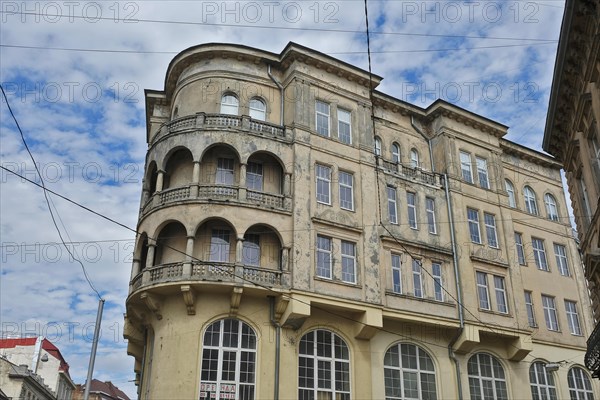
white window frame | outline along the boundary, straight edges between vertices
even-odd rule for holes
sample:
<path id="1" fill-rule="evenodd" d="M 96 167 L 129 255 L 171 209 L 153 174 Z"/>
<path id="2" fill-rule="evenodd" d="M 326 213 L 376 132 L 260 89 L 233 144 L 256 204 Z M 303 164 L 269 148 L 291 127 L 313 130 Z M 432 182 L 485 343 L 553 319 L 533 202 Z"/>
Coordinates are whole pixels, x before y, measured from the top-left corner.
<path id="1" fill-rule="evenodd" d="M 577 336 L 582 336 L 582 331 L 577 309 L 577 303 L 573 301 L 568 300 L 564 300 L 565 306 L 565 310 L 570 333 Z"/>
<path id="2" fill-rule="evenodd" d="M 315 165 L 316 185 L 316 194 L 317 202 L 322 204 L 331 205 L 331 168 L 328 166 L 316 163 Z M 322 183 L 321 187 L 326 190 L 327 193 L 321 193 L 319 183 Z"/>
<path id="3" fill-rule="evenodd" d="M 221 97 L 220 110 L 220 114 L 229 115 L 238 115 L 239 111 L 239 100 L 236 96 L 231 93 L 226 93 Z"/>
<path id="4" fill-rule="evenodd" d="M 251 190 L 256 191 L 263 192 L 263 187 L 264 181 L 263 176 L 264 172 L 262 163 L 248 162 L 246 168 L 246 187 Z"/>
<path id="5" fill-rule="evenodd" d="M 347 283 L 356 284 L 356 244 L 352 242 L 343 240 L 341 242 L 342 273 L 342 281 Z"/>
<path id="6" fill-rule="evenodd" d="M 382 143 L 380 138 L 379 137 L 375 137 L 374 142 L 374 152 L 375 156 L 380 157 L 382 154 Z"/>
<path id="7" fill-rule="evenodd" d="M 409 227 L 412 229 L 418 229 L 417 214 L 418 216 L 417 205 L 417 194 L 413 192 L 407 192 L 407 210 Z"/>
<path id="8" fill-rule="evenodd" d="M 508 400 L 508 394 L 506 378 L 504 370 L 500 362 L 494 357 L 486 353 L 476 353 L 469 358 L 467 365 L 470 395 L 472 399 L 483 399 L 492 398 L 496 400 Z M 492 393 L 486 393 L 486 389 L 491 389 Z"/>
<path id="9" fill-rule="evenodd" d="M 332 253 L 333 239 L 330 237 L 318 234 L 316 242 L 316 276 L 321 278 L 328 279 L 332 279 L 332 269 L 333 264 Z M 328 246 L 324 246 L 327 244 L 328 242 Z"/>
<path id="10" fill-rule="evenodd" d="M 569 391 L 570 393 L 570 398 L 576 400 L 585 400 L 594 398 L 594 394 L 592 386 L 591 381 L 588 375 L 582 368 L 578 367 L 573 367 L 569 369 L 567 377 Z"/>
<path id="11" fill-rule="evenodd" d="M 435 210 L 435 199 L 430 197 L 426 197 L 426 207 L 428 226 L 429 233 L 434 234 L 438 233 L 437 232 L 437 228 Z"/>
<path id="12" fill-rule="evenodd" d="M 443 278 L 442 263 L 438 262 L 432 262 L 432 275 L 434 287 L 434 296 L 435 300 L 442 302 L 445 300 L 444 291 Z"/>
<path id="13" fill-rule="evenodd" d="M 538 269 L 545 271 L 549 271 L 549 268 L 546 255 L 544 240 L 538 238 L 532 237 L 532 245 L 535 263 Z"/>
<path id="14" fill-rule="evenodd" d="M 338 108 L 337 110 L 338 118 L 338 138 L 340 142 L 351 145 L 352 143 L 351 115 L 350 111 Z M 346 127 L 348 132 L 343 134 L 342 133 Z"/>
<path id="15" fill-rule="evenodd" d="M 413 147 L 410 151 L 410 164 L 412 168 L 416 168 L 420 167 L 419 154 L 419 152 L 414 148 Z"/>
<path id="16" fill-rule="evenodd" d="M 537 327 L 537 325 L 533 301 L 533 295 L 531 291 L 524 290 L 524 294 L 525 302 L 528 319 L 528 323 L 530 327 Z"/>
<path id="17" fill-rule="evenodd" d="M 393 253 L 391 254 L 392 276 L 392 291 L 395 293 L 402 294 L 402 264 L 401 255 Z"/>
<path id="18" fill-rule="evenodd" d="M 556 307 L 555 298 L 551 296 L 542 295 L 542 303 L 544 311 L 545 320 L 547 329 L 551 331 L 560 331 L 557 312 Z"/>
<path id="19" fill-rule="evenodd" d="M 398 219 L 397 196 L 397 189 L 391 186 L 387 186 L 386 189 L 388 201 L 388 216 L 390 224 L 398 224 Z"/>
<path id="20" fill-rule="evenodd" d="M 422 275 L 421 266 L 422 261 L 418 259 L 412 259 L 412 266 L 413 288 L 413 295 L 416 297 L 423 298 L 425 295 L 424 291 Z"/>
<path id="21" fill-rule="evenodd" d="M 535 215 L 539 215 L 539 211 L 537 203 L 537 198 L 534 190 L 529 186 L 525 186 L 523 189 L 523 194 L 525 202 L 526 210 L 530 214 Z"/>
<path id="22" fill-rule="evenodd" d="M 355 176 L 351 173 L 344 171 L 338 171 L 339 189 L 339 194 L 340 208 L 347 210 L 354 211 L 353 177 Z M 351 198 L 347 199 L 347 195 Z"/>
<path id="23" fill-rule="evenodd" d="M 556 389 L 552 372 L 546 370 L 546 364 L 538 361 L 531 364 L 530 369 L 530 381 L 532 396 L 534 398 L 545 400 L 548 399 L 558 399 Z M 542 382 L 538 382 L 540 375 L 545 380 Z M 535 381 L 531 382 L 531 377 L 535 377 Z"/>
<path id="24" fill-rule="evenodd" d="M 514 187 L 513 183 L 509 180 L 505 178 L 505 188 L 507 192 L 508 196 L 509 206 L 513 208 L 516 208 L 516 196 Z"/>
<path id="25" fill-rule="evenodd" d="M 495 248 L 499 248 L 498 238 L 496 226 L 495 216 L 492 214 L 484 212 L 484 222 L 486 229 L 486 235 L 487 241 L 489 246 Z"/>
<path id="26" fill-rule="evenodd" d="M 434 364 L 429 354 L 419 347 L 410 343 L 397 343 L 390 347 L 386 352 L 384 358 L 384 390 L 387 392 L 398 388 L 397 384 L 403 389 L 401 392 L 388 395 L 386 392 L 386 398 L 391 399 L 419 399 L 426 398 L 431 399 L 438 398 L 436 382 L 437 378 Z M 411 389 L 414 393 L 406 393 Z M 426 385 L 426 383 L 432 384 L 432 386 Z M 433 388 L 433 391 L 427 389 Z"/>
<path id="27" fill-rule="evenodd" d="M 570 276 L 570 272 L 568 263 L 568 259 L 566 253 L 566 246 L 560 244 L 554 243 L 553 245 L 554 249 L 555 257 L 557 265 L 559 272 L 562 276 Z"/>
<path id="28" fill-rule="evenodd" d="M 547 217 L 549 220 L 557 222 L 559 221 L 559 217 L 557 204 L 556 199 L 552 194 L 548 193 L 547 192 L 544 196 L 544 200 L 546 209 Z"/>
<path id="29" fill-rule="evenodd" d="M 515 242 L 515 246 L 517 254 L 517 260 L 520 265 L 526 265 L 526 260 L 524 247 L 522 234 L 518 232 L 514 232 Z"/>
<path id="30" fill-rule="evenodd" d="M 473 178 L 472 165 L 471 154 L 464 151 L 460 151 L 460 156 L 461 172 L 463 180 L 468 183 L 473 184 Z"/>
<path id="31" fill-rule="evenodd" d="M 481 232 L 479 222 L 479 210 L 467 207 L 467 217 L 468 221 L 469 231 L 471 242 L 478 244 L 482 244 L 481 239 Z M 477 237 L 474 236 L 474 230 L 475 226 L 477 229 Z"/>
<path id="32" fill-rule="evenodd" d="M 505 278 L 497 275 L 493 275 L 494 282 L 494 286 L 496 297 L 496 305 L 497 311 L 504 314 L 508 314 L 508 306 L 506 289 Z"/>
<path id="33" fill-rule="evenodd" d="M 401 162 L 401 158 L 400 147 L 397 143 L 393 142 L 391 147 L 392 153 L 392 162 L 398 164 Z"/>
<path id="34" fill-rule="evenodd" d="M 266 121 L 266 102 L 262 99 L 258 97 L 253 97 L 249 103 L 249 116 L 253 119 L 262 121 Z"/>
<path id="35" fill-rule="evenodd" d="M 487 160 L 484 158 L 476 156 L 476 165 L 478 174 L 479 186 L 485 189 L 490 189 L 489 179 L 488 175 Z"/>
<path id="36" fill-rule="evenodd" d="M 315 129 L 318 135 L 325 137 L 330 137 L 330 123 L 331 109 L 330 104 L 316 99 L 315 106 L 316 118 L 316 122 Z M 327 126 L 322 126 L 324 118 L 326 120 Z M 327 110 L 319 110 L 319 106 L 323 106 Z"/>
<path id="37" fill-rule="evenodd" d="M 476 281 L 478 296 L 478 300 L 479 308 L 485 310 L 491 310 L 491 305 L 489 293 L 489 289 L 487 276 L 488 274 L 480 271 L 476 271 Z"/>

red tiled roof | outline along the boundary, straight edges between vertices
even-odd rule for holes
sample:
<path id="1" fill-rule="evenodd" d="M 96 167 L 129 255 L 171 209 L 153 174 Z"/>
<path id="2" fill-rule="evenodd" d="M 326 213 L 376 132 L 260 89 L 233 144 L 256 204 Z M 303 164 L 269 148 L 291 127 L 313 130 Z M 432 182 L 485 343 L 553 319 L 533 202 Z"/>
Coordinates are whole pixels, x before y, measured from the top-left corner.
<path id="1" fill-rule="evenodd" d="M 101 392 L 110 396 L 114 399 L 117 400 L 117 399 L 130 400 L 128 396 L 117 387 L 109 381 L 105 382 L 100 381 L 96 379 L 92 379 L 90 387 L 90 393 L 97 392 Z"/>
<path id="2" fill-rule="evenodd" d="M 60 365 L 59 370 L 65 372 L 67 375 L 69 370 L 69 365 L 63 357 L 58 348 L 47 339 L 44 338 L 42 342 L 42 348 L 54 357 L 60 361 Z M 18 338 L 0 339 L 0 348 L 14 348 L 17 346 L 34 346 L 38 338 L 36 337 L 28 337 L 26 338 Z"/>
<path id="3" fill-rule="evenodd" d="M 14 348 L 17 346 L 30 346 L 35 345 L 36 341 L 37 341 L 37 337 L 32 337 L 28 338 L 16 338 L 4 339 L 0 339 L 0 348 Z"/>

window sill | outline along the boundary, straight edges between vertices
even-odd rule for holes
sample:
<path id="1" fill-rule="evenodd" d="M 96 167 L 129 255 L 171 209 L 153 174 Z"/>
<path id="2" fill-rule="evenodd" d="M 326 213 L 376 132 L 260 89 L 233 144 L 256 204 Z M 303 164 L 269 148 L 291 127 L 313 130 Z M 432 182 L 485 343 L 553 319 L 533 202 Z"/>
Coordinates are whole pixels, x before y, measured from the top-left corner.
<path id="1" fill-rule="evenodd" d="M 506 317 L 512 317 L 512 315 L 510 313 L 510 312 L 505 313 L 489 309 L 478 308 L 480 312 L 483 312 L 489 314 L 501 316 Z"/>
<path id="2" fill-rule="evenodd" d="M 316 281 L 320 281 L 349 287 L 354 288 L 361 288 L 361 285 L 357 283 L 353 283 L 345 282 L 339 279 L 322 277 L 318 276 L 315 276 L 314 279 Z"/>
<path id="3" fill-rule="evenodd" d="M 436 300 L 431 297 L 417 297 L 410 293 L 401 293 L 395 292 L 391 290 L 386 290 L 384 294 L 396 297 L 403 298 L 411 300 L 415 300 L 434 304 L 446 306 L 455 307 L 455 303 L 447 300 L 442 301 Z"/>

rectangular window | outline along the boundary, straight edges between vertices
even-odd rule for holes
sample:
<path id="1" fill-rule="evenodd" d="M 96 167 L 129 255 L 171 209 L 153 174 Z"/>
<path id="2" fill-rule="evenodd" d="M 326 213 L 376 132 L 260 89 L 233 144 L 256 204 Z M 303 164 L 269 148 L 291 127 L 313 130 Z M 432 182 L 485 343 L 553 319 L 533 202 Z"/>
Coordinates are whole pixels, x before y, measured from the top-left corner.
<path id="1" fill-rule="evenodd" d="M 400 255 L 393 254 L 391 255 L 392 269 L 392 278 L 393 292 L 398 293 L 402 293 L 401 272 L 401 260 Z"/>
<path id="2" fill-rule="evenodd" d="M 490 305 L 489 294 L 488 289 L 487 274 L 482 272 L 476 272 L 477 286 L 479 302 L 479 308 L 487 310 L 490 310 Z"/>
<path id="3" fill-rule="evenodd" d="M 229 262 L 230 242 L 230 231 L 223 229 L 213 229 L 211 234 L 211 238 L 210 253 L 209 260 L 212 262 Z"/>
<path id="4" fill-rule="evenodd" d="M 251 190 L 259 191 L 263 191 L 263 168 L 262 164 L 252 162 L 248 162 L 246 169 L 246 180 L 247 188 Z"/>
<path id="5" fill-rule="evenodd" d="M 356 247 L 354 243 L 346 241 L 342 241 L 341 244 L 342 266 L 342 281 L 349 283 L 356 283 Z"/>
<path id="6" fill-rule="evenodd" d="M 469 229 L 470 237 L 472 242 L 475 243 L 481 244 L 480 229 L 478 215 L 478 211 L 474 209 L 467 208 L 467 214 Z"/>
<path id="7" fill-rule="evenodd" d="M 227 185 L 233 185 L 234 181 L 234 160 L 227 158 L 217 158 L 216 184 Z"/>
<path id="8" fill-rule="evenodd" d="M 326 103 L 316 100 L 316 129 L 318 134 L 322 136 L 329 137 L 330 123 L 330 105 Z"/>
<path id="9" fill-rule="evenodd" d="M 521 233 L 515 232 L 514 235 L 515 240 L 516 248 L 518 263 L 521 265 L 526 265 L 526 263 L 524 247 Z"/>
<path id="10" fill-rule="evenodd" d="M 440 301 L 444 301 L 443 283 L 442 272 L 442 267 L 440 263 L 434 262 L 432 264 L 432 274 L 434 285 L 434 294 L 435 300 Z"/>
<path id="11" fill-rule="evenodd" d="M 395 188 L 390 186 L 387 186 L 388 208 L 389 223 L 396 224 L 398 223 L 397 214 L 397 202 L 396 197 L 397 193 Z"/>
<path id="12" fill-rule="evenodd" d="M 347 144 L 351 144 L 352 140 L 351 135 L 351 114 L 349 111 L 338 109 L 338 137 L 340 141 Z"/>
<path id="13" fill-rule="evenodd" d="M 566 250 L 565 246 L 554 243 L 554 249 L 557 266 L 561 275 L 566 276 L 570 276 L 570 274 L 567 261 Z"/>
<path id="14" fill-rule="evenodd" d="M 328 237 L 317 235 L 317 276 L 324 278 L 331 279 L 332 275 L 332 239 Z"/>
<path id="15" fill-rule="evenodd" d="M 429 233 L 435 234 L 437 231 L 436 221 L 435 210 L 435 201 L 433 198 L 427 197 L 426 200 L 426 205 L 427 217 L 428 227 Z"/>
<path id="16" fill-rule="evenodd" d="M 353 197 L 353 176 L 351 173 L 340 171 L 339 174 L 339 187 L 340 203 L 340 207 L 347 210 L 354 210 Z"/>
<path id="17" fill-rule="evenodd" d="M 483 158 L 477 157 L 476 158 L 476 163 L 479 182 L 480 186 L 483 188 L 488 189 L 490 188 L 489 183 L 488 177 L 487 160 Z"/>
<path id="18" fill-rule="evenodd" d="M 527 313 L 529 326 L 532 327 L 537 327 L 537 325 L 535 319 L 534 309 L 533 307 L 532 292 L 530 291 L 525 291 L 524 294 L 525 298 L 525 302 Z"/>
<path id="19" fill-rule="evenodd" d="M 421 260 L 413 259 L 412 264 L 413 279 L 414 295 L 416 297 L 423 297 L 423 289 L 421 271 Z"/>
<path id="20" fill-rule="evenodd" d="M 555 301 L 554 297 L 547 296 L 542 294 L 542 300 L 543 306 L 546 325 L 548 330 L 554 331 L 558 331 L 559 329 L 556 310 Z"/>
<path id="21" fill-rule="evenodd" d="M 415 229 L 417 229 L 417 219 L 416 198 L 416 194 L 411 192 L 407 192 L 408 219 L 409 224 L 410 228 Z"/>
<path id="22" fill-rule="evenodd" d="M 330 196 L 331 190 L 331 168 L 323 165 L 316 164 L 316 180 L 317 202 L 329 205 L 331 204 L 331 200 Z"/>
<path id="23" fill-rule="evenodd" d="M 498 276 L 494 276 L 494 282 L 496 298 L 496 302 L 497 310 L 502 313 L 508 313 L 507 299 L 506 296 L 505 282 L 504 277 Z"/>
<path id="24" fill-rule="evenodd" d="M 461 168 L 463 180 L 469 183 L 473 183 L 472 168 L 471 157 L 470 153 L 465 152 L 461 151 L 460 154 L 460 158 Z"/>
<path id="25" fill-rule="evenodd" d="M 571 334 L 581 336 L 582 333 L 578 316 L 576 303 L 572 301 L 565 300 L 565 307 L 567 318 L 568 323 Z"/>
<path id="26" fill-rule="evenodd" d="M 495 217 L 493 214 L 484 213 L 484 221 L 486 229 L 486 235 L 489 247 L 498 248 L 497 235 Z"/>
<path id="27" fill-rule="evenodd" d="M 534 253 L 534 257 L 536 265 L 540 270 L 548 271 L 548 267 L 545 250 L 544 245 L 544 240 L 536 238 L 532 238 L 532 245 Z"/>
<path id="28" fill-rule="evenodd" d="M 244 237 L 242 259 L 244 265 L 255 266 L 259 267 L 260 263 L 260 243 L 258 234 L 246 234 Z"/>

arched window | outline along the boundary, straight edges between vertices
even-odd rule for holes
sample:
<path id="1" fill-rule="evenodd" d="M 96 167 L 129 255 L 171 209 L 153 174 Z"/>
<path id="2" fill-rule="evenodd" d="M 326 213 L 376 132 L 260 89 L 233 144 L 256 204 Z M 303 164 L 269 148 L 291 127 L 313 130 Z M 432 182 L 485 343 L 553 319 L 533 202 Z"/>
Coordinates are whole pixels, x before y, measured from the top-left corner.
<path id="1" fill-rule="evenodd" d="M 299 368 L 298 399 L 325 399 L 350 400 L 350 360 L 348 347 L 343 339 L 331 331 L 320 329 L 305 334 L 300 341 L 299 358 Z"/>
<path id="2" fill-rule="evenodd" d="M 582 368 L 578 367 L 572 367 L 568 372 L 568 383 L 570 395 L 570 400 L 594 400 L 594 397 L 590 379 L 587 374 Z"/>
<path id="3" fill-rule="evenodd" d="M 502 366 L 496 358 L 488 354 L 483 353 L 479 353 L 474 355 L 469 359 L 467 367 L 468 368 L 469 386 L 471 399 L 488 399 L 503 400 L 508 399 L 507 387 L 504 370 Z"/>
<path id="4" fill-rule="evenodd" d="M 397 143 L 393 143 L 392 146 L 392 161 L 395 163 L 400 163 L 400 148 L 398 144 Z"/>
<path id="5" fill-rule="evenodd" d="M 222 96 L 221 102 L 220 113 L 223 114 L 234 115 L 238 115 L 238 109 L 239 103 L 238 98 L 231 94 L 226 94 Z"/>
<path id="6" fill-rule="evenodd" d="M 266 117 L 266 105 L 264 101 L 259 98 L 255 97 L 250 100 L 249 107 L 249 116 L 254 119 L 258 120 L 265 121 Z"/>
<path id="7" fill-rule="evenodd" d="M 410 151 L 410 161 L 411 167 L 419 167 L 419 155 L 418 151 L 414 148 L 413 147 Z"/>
<path id="8" fill-rule="evenodd" d="M 538 215 L 538 210 L 536 197 L 535 193 L 531 187 L 529 186 L 525 186 L 523 190 L 524 199 L 525 201 L 526 211 L 531 214 Z"/>
<path id="9" fill-rule="evenodd" d="M 510 180 L 506 179 L 505 180 L 505 187 L 508 194 L 509 206 L 515 208 L 516 208 L 516 200 L 514 186 Z"/>
<path id="10" fill-rule="evenodd" d="M 374 147 L 374 151 L 376 156 L 381 156 L 381 140 L 379 137 L 375 137 Z"/>
<path id="11" fill-rule="evenodd" d="M 212 323 L 207 329 L 203 338 L 201 377 L 200 400 L 231 398 L 253 400 L 255 395 L 256 347 L 257 340 L 255 333 L 251 327 L 244 322 L 234 319 L 224 319 Z"/>
<path id="12" fill-rule="evenodd" d="M 554 380 L 552 373 L 546 370 L 546 364 L 542 362 L 534 362 L 531 366 L 529 371 L 532 397 L 537 400 L 557 400 L 557 395 Z"/>
<path id="13" fill-rule="evenodd" d="M 551 193 L 546 193 L 544 197 L 545 207 L 546 205 L 547 218 L 553 221 L 557 221 L 559 220 L 556 200 L 553 195 L 549 194 Z"/>
<path id="14" fill-rule="evenodd" d="M 437 399 L 435 377 L 435 371 L 432 359 L 423 349 L 412 344 L 400 343 L 389 348 L 385 354 L 384 361 L 385 392 L 386 398 L 397 399 Z"/>

